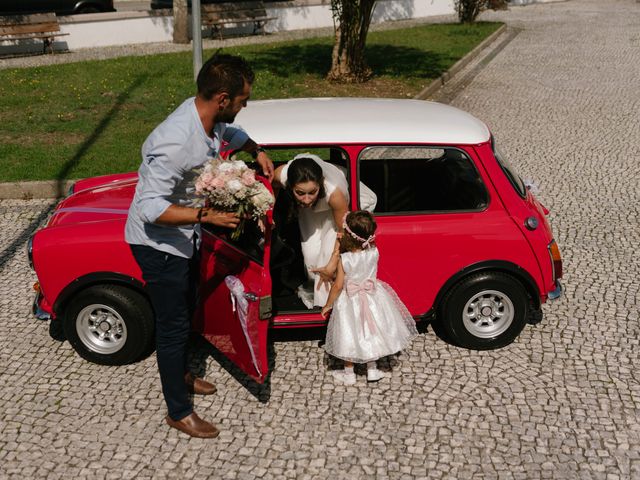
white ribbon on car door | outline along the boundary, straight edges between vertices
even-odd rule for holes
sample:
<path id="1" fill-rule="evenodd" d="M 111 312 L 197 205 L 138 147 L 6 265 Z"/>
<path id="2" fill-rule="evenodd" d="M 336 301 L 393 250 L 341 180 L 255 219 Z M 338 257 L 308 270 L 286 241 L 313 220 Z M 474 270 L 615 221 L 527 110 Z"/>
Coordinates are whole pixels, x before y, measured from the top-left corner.
<path id="1" fill-rule="evenodd" d="M 233 311 L 237 314 L 246 340 L 248 345 L 254 366 L 259 375 L 262 376 L 260 369 L 259 369 L 252 342 L 249 336 L 247 324 L 248 308 L 249 307 L 247 298 L 245 296 L 245 289 L 243 283 L 235 276 L 229 275 L 226 276 L 224 281 L 228 288 L 229 288 Z"/>

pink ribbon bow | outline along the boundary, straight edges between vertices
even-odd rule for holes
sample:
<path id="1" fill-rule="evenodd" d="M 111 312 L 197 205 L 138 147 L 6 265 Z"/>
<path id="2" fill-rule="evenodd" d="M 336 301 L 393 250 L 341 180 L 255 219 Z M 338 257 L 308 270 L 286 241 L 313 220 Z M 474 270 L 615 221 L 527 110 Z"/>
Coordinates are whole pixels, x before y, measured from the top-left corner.
<path id="1" fill-rule="evenodd" d="M 360 283 L 349 281 L 346 284 L 346 294 L 351 297 L 358 295 L 360 302 L 362 317 L 362 326 L 364 339 L 368 337 L 367 330 L 372 333 L 376 330 L 372 315 L 367 300 L 367 294 L 375 292 L 376 284 L 372 279 L 367 279 Z"/>

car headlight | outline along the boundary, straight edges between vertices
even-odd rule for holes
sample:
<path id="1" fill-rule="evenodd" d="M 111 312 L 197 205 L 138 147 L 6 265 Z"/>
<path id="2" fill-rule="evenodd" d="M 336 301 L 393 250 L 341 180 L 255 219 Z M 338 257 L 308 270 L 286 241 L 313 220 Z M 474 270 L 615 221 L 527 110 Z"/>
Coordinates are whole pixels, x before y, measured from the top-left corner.
<path id="1" fill-rule="evenodd" d="M 33 259 L 33 240 L 34 236 L 33 235 L 29 237 L 27 244 L 27 254 L 30 267 L 32 269 L 34 268 Z"/>

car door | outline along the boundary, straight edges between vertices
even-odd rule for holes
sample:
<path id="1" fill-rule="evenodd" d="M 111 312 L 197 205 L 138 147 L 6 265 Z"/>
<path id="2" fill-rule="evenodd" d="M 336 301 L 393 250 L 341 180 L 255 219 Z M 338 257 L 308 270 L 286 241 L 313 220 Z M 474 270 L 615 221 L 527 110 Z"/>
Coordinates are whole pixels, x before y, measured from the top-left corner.
<path id="1" fill-rule="evenodd" d="M 267 336 L 271 311 L 271 280 L 268 267 L 270 259 L 272 212 L 268 212 L 265 233 L 261 232 L 253 222 L 247 222 L 243 233 L 237 241 L 230 240 L 229 229 L 203 229 L 201 241 L 200 279 L 198 308 L 194 321 L 194 329 L 212 344 L 244 373 L 259 383 L 263 383 L 268 374 Z"/>

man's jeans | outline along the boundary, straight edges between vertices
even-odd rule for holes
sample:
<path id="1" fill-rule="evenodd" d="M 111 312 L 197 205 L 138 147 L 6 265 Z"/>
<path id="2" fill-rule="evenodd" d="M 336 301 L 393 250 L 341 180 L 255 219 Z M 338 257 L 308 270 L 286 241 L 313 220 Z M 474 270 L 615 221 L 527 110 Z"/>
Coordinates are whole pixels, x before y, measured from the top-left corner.
<path id="1" fill-rule="evenodd" d="M 191 259 L 171 255 L 147 246 L 137 245 L 130 245 L 133 254 L 142 271 L 146 286 L 155 314 L 156 344 L 157 361 L 162 385 L 162 389 L 170 417 L 177 421 L 191 414 L 193 410 L 184 377 L 187 370 L 186 348 L 189 335 L 193 298 L 191 267 L 192 263 Z"/>

